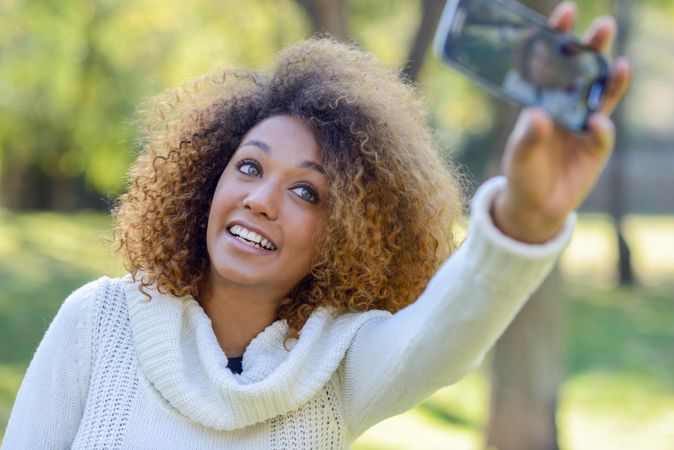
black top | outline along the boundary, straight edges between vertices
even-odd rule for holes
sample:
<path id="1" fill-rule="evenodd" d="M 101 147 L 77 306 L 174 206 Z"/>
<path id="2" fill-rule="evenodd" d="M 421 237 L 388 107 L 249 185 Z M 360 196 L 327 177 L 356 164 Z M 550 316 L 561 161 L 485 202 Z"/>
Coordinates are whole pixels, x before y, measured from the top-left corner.
<path id="1" fill-rule="evenodd" d="M 232 357 L 228 358 L 228 362 L 227 366 L 233 373 L 237 374 L 241 374 L 242 370 L 242 356 L 238 357 Z"/>

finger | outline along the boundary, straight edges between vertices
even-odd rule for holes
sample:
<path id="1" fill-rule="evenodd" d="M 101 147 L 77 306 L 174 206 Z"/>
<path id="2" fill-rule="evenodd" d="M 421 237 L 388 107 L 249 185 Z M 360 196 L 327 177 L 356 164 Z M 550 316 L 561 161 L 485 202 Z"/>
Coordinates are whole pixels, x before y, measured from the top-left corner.
<path id="1" fill-rule="evenodd" d="M 575 3 L 571 1 L 564 1 L 556 6 L 550 16 L 549 21 L 550 26 L 561 32 L 566 33 L 571 32 L 574 28 L 577 15 L 577 9 Z"/>
<path id="2" fill-rule="evenodd" d="M 602 155 L 607 159 L 613 148 L 615 131 L 613 122 L 606 116 L 600 113 L 594 113 L 588 121 L 589 138 L 593 142 L 594 146 Z"/>
<path id="3" fill-rule="evenodd" d="M 512 134 L 508 146 L 511 152 L 514 152 L 513 157 L 519 160 L 528 158 L 532 151 L 538 148 L 538 144 L 547 138 L 551 134 L 554 127 L 552 120 L 548 114 L 541 107 L 528 107 L 523 110 L 519 117 Z"/>
<path id="4" fill-rule="evenodd" d="M 584 35 L 583 40 L 588 46 L 598 52 L 602 53 L 607 52 L 611 45 L 615 36 L 617 27 L 614 19 L 609 16 L 603 16 L 594 20 L 589 28 Z"/>
<path id="5" fill-rule="evenodd" d="M 613 68 L 611 77 L 606 90 L 605 100 L 601 108 L 601 113 L 607 116 L 610 116 L 626 93 L 628 89 L 631 76 L 631 67 L 627 58 L 621 57 L 616 60 Z"/>

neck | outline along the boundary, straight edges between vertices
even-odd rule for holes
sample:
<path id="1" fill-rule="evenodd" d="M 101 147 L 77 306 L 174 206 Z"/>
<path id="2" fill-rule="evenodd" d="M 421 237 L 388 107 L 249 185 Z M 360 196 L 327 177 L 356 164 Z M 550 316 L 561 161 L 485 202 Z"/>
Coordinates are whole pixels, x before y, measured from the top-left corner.
<path id="1" fill-rule="evenodd" d="M 251 287 L 222 282 L 215 283 L 210 276 L 206 288 L 200 299 L 200 304 L 211 321 L 214 333 L 220 346 L 227 357 L 241 357 L 251 340 L 277 319 L 278 306 L 282 297 Z"/>

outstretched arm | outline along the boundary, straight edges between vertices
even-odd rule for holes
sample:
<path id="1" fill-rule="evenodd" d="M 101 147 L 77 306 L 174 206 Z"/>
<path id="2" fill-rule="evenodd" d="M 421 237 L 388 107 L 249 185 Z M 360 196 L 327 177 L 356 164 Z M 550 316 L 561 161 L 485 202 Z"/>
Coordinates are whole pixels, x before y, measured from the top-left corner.
<path id="1" fill-rule="evenodd" d="M 489 183 L 481 188 L 473 202 L 471 227 L 467 241 L 435 274 L 424 293 L 415 303 L 387 318 L 373 319 L 362 326 L 347 353 L 341 371 L 347 424 L 354 437 L 378 421 L 408 409 L 442 386 L 449 384 L 474 368 L 548 272 L 569 238 L 575 215 L 571 212 L 580 205 L 594 185 L 612 150 L 614 131 L 609 116 L 626 91 L 630 69 L 626 60 L 620 58 L 614 66 L 605 104 L 590 120 L 587 135 L 574 134 L 556 126 L 541 108 L 525 108 L 509 140 L 503 160 L 504 178 Z M 609 45 L 616 30 L 612 18 L 598 18 L 585 37 L 587 44 L 599 51 L 604 51 Z M 568 1 L 557 6 L 550 19 L 551 25 L 564 32 L 572 29 L 576 15 L 575 6 Z"/>
<path id="2" fill-rule="evenodd" d="M 439 388 L 455 382 L 479 364 L 485 353 L 505 329 L 529 296 L 547 274 L 571 236 L 575 215 L 570 215 L 558 236 L 542 245 L 523 244 L 502 234 L 493 224 L 489 212 L 494 197 L 505 189 L 506 179 L 497 177 L 484 184 L 473 199 L 471 225 L 467 240 L 441 267 L 431 280 L 422 295 L 412 304 L 388 317 L 372 319 L 364 324 L 355 335 L 341 368 L 347 426 L 354 438 L 376 422 L 411 408 Z"/>

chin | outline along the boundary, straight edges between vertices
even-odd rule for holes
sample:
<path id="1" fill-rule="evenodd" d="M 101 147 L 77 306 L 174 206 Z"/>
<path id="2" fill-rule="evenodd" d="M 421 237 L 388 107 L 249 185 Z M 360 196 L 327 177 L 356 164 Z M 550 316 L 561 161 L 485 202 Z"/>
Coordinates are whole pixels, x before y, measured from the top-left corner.
<path id="1" fill-rule="evenodd" d="M 211 263 L 211 275 L 215 277 L 215 281 L 222 281 L 239 285 L 258 286 L 262 284 L 262 280 L 266 277 L 259 270 L 251 269 L 246 270 L 243 265 L 229 264 L 223 264 Z"/>

